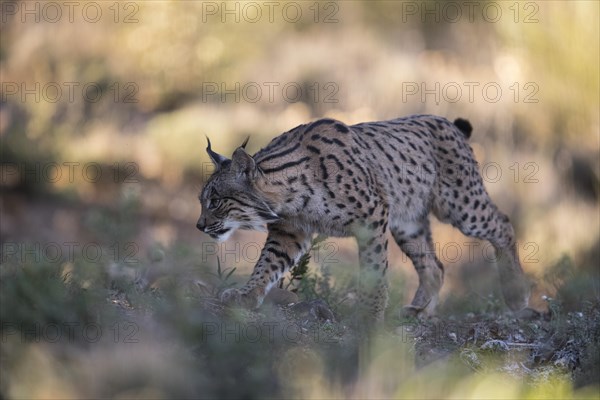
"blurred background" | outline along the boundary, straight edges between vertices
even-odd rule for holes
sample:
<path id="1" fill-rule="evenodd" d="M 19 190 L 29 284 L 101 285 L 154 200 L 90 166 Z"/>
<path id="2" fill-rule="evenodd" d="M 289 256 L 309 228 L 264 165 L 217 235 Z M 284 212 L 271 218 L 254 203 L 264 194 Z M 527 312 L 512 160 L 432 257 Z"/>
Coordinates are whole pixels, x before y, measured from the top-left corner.
<path id="1" fill-rule="evenodd" d="M 597 273 L 600 256 L 599 185 L 600 172 L 599 3 L 586 1 L 520 2 L 409 2 L 387 1 L 269 2 L 135 1 L 111 2 L 66 2 L 2 1 L 0 63 L 1 217 L 2 267 L 54 263 L 63 272 L 84 263 L 91 278 L 127 266 L 136 270 L 160 261 L 163 274 L 193 270 L 199 265 L 214 269 L 217 257 L 242 281 L 253 265 L 265 235 L 240 231 L 226 244 L 216 245 L 194 228 L 201 209 L 196 195 L 213 169 L 205 150 L 208 135 L 215 150 L 227 156 L 250 134 L 249 151 L 256 152 L 278 134 L 315 119 L 332 116 L 349 124 L 421 113 L 468 118 L 474 127 L 471 142 L 490 195 L 515 224 L 523 266 L 535 285 L 531 304 L 542 311 L 547 305 L 542 296 L 555 296 L 556 287 L 548 272 L 568 264 L 572 275 L 581 270 Z M 482 242 L 476 245 L 453 228 L 434 222 L 434 240 L 448 273 L 443 296 L 477 292 L 478 279 L 496 282 Z M 395 247 L 391 253 L 392 274 L 407 284 L 395 300 L 408 302 L 417 282 L 410 263 Z M 313 258 L 317 271 L 321 261 L 355 266 L 357 248 L 351 239 L 333 240 L 323 259 Z M 36 350 L 31 359 L 50 363 L 49 356 Z M 598 284 L 592 280 L 590 293 L 598 295 Z"/>

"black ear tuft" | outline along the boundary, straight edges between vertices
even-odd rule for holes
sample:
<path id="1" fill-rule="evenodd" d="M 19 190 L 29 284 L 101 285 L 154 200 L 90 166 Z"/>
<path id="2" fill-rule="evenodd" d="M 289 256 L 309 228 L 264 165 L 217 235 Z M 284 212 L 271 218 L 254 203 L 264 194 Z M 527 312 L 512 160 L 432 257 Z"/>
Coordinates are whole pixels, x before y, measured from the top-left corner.
<path id="1" fill-rule="evenodd" d="M 224 163 L 229 160 L 225 157 L 213 151 L 211 147 L 211 142 L 207 135 L 207 140 L 208 144 L 206 150 L 216 168 L 217 169 L 218 169 L 223 166 Z"/>
<path id="2" fill-rule="evenodd" d="M 245 149 L 248 142 L 250 138 L 250 136 L 248 136 L 241 145 L 240 147 L 244 149 Z"/>
<path id="3" fill-rule="evenodd" d="M 471 137 L 472 130 L 473 130 L 472 126 L 468 120 L 461 118 L 457 118 L 454 122 L 454 124 L 463 134 L 467 139 Z"/>

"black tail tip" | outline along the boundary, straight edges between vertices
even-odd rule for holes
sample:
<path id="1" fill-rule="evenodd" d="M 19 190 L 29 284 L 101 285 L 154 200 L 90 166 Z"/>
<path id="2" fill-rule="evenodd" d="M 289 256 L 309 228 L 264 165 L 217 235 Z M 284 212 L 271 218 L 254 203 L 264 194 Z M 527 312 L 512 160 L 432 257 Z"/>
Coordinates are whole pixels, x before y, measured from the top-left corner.
<path id="1" fill-rule="evenodd" d="M 471 134 L 473 129 L 471 123 L 467 120 L 462 118 L 458 118 L 454 121 L 454 125 L 464 134 L 467 139 L 471 137 Z"/>

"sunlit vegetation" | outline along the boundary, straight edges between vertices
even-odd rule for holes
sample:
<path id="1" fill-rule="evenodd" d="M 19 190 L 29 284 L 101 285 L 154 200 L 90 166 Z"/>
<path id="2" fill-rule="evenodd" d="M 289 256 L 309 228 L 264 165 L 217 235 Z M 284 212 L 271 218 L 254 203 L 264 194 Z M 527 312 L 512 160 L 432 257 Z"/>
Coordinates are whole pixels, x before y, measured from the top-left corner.
<path id="1" fill-rule="evenodd" d="M 0 398 L 478 398 L 600 398 L 600 256 L 599 185 L 600 167 L 599 3 L 591 1 L 478 2 L 470 12 L 466 2 L 350 1 L 279 3 L 270 12 L 265 2 L 229 2 L 229 15 L 220 2 L 184 1 L 92 2 L 102 9 L 97 21 L 89 2 L 73 6 L 72 22 L 67 3 L 3 2 L 0 29 L 1 250 L 0 271 Z M 205 151 L 207 134 L 216 150 L 227 155 L 250 134 L 249 151 L 256 151 L 275 135 L 325 115 L 351 123 L 395 117 L 416 113 L 468 118 L 475 128 L 471 142 L 489 193 L 516 226 L 521 261 L 533 286 L 530 314 L 518 318 L 508 313 L 501 299 L 496 272 L 483 243 L 470 241 L 453 228 L 433 222 L 436 248 L 447 269 L 438 317 L 422 321 L 401 319 L 398 311 L 416 289 L 416 275 L 406 256 L 391 248 L 390 301 L 385 327 L 367 341 L 355 326 L 356 246 L 351 240 L 330 238 L 320 242 L 280 285 L 287 297 L 254 311 L 224 309 L 217 299 L 220 290 L 244 282 L 255 261 L 265 234 L 241 232 L 219 246 L 194 228 L 200 209 L 196 194 L 213 168 Z"/>

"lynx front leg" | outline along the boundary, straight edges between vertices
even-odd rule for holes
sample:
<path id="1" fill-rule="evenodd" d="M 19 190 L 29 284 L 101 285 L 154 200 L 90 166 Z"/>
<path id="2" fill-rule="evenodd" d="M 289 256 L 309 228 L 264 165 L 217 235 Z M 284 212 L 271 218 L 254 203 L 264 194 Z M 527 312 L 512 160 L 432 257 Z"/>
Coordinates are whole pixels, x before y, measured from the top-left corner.
<path id="1" fill-rule="evenodd" d="M 248 282 L 239 289 L 227 289 L 221 295 L 221 300 L 226 304 L 236 304 L 249 309 L 259 308 L 269 290 L 276 284 L 284 273 L 289 270 L 306 251 L 310 248 L 311 234 L 297 231 L 285 226 L 275 224 L 269 226 L 269 234 L 258 261 Z"/>
<path id="2" fill-rule="evenodd" d="M 358 289 L 359 313 L 358 318 L 364 322 L 374 322 L 378 324 L 382 323 L 384 319 L 384 313 L 388 300 L 387 286 L 385 274 L 388 267 L 387 251 L 388 241 L 384 231 L 376 232 L 370 231 L 368 232 L 363 232 L 357 239 L 359 247 L 360 268 L 359 285 Z"/>

